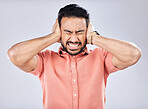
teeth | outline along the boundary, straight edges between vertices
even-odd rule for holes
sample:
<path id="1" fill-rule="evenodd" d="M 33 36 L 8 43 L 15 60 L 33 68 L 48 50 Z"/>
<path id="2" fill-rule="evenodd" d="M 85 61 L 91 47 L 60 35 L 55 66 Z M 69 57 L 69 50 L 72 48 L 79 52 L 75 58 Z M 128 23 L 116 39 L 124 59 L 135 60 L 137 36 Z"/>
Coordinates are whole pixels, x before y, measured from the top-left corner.
<path id="1" fill-rule="evenodd" d="M 68 44 L 73 47 L 77 47 L 79 44 L 76 45 Z"/>

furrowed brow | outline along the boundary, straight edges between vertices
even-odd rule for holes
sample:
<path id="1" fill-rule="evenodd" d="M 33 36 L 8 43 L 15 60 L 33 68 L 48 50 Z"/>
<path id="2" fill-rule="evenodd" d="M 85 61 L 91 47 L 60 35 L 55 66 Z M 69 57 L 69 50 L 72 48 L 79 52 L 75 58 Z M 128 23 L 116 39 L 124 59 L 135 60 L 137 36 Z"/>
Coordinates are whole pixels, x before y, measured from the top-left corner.
<path id="1" fill-rule="evenodd" d="M 80 30 L 76 31 L 76 33 L 83 32 L 85 31 L 83 30 Z"/>
<path id="2" fill-rule="evenodd" d="M 66 30 L 63 31 L 67 32 L 72 33 L 72 31 Z"/>

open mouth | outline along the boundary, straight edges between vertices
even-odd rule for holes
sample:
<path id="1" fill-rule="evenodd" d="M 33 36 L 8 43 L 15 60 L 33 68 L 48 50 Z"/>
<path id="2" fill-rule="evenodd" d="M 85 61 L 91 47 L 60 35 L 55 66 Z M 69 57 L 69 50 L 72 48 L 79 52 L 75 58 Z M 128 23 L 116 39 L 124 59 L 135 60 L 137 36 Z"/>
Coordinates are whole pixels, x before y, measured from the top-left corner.
<path id="1" fill-rule="evenodd" d="M 80 43 L 68 43 L 68 45 L 69 49 L 74 50 L 78 50 L 79 49 Z"/>

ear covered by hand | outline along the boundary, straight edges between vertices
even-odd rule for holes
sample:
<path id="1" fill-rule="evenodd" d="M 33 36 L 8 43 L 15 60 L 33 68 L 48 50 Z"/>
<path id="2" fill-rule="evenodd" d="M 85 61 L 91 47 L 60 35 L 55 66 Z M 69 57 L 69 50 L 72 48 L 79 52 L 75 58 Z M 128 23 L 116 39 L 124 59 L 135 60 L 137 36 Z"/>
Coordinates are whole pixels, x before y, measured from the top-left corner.
<path id="1" fill-rule="evenodd" d="M 87 44 L 91 44 L 91 42 L 92 34 L 90 33 L 92 33 L 94 29 L 91 23 L 92 22 L 89 22 L 87 30 Z"/>
<path id="2" fill-rule="evenodd" d="M 60 42 L 61 38 L 61 33 L 58 21 L 58 19 L 56 19 L 56 21 L 52 28 L 52 33 L 54 33 L 57 37 L 57 42 L 61 43 Z"/>
<path id="3" fill-rule="evenodd" d="M 87 33 L 87 44 L 92 44 L 92 37 L 95 35 L 101 35 L 96 31 L 94 31 L 94 28 L 92 24 L 91 23 L 90 21 L 88 26 Z"/>

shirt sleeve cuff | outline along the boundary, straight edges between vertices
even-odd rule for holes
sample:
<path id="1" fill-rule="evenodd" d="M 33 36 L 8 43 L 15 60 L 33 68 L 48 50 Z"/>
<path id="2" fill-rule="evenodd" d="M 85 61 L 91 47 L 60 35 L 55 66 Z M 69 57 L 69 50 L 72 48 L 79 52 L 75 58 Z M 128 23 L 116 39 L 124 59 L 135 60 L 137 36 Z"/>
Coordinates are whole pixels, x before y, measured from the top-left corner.
<path id="1" fill-rule="evenodd" d="M 39 55 L 39 54 L 36 55 L 37 59 L 37 64 L 36 68 L 32 71 L 26 72 L 32 74 L 36 76 L 39 76 L 41 72 L 42 65 L 42 61 L 40 56 Z"/>
<path id="2" fill-rule="evenodd" d="M 109 66 L 109 74 L 120 70 L 121 69 L 119 69 L 114 66 L 112 62 L 113 56 L 110 52 L 108 55 L 109 63 L 108 62 Z"/>

